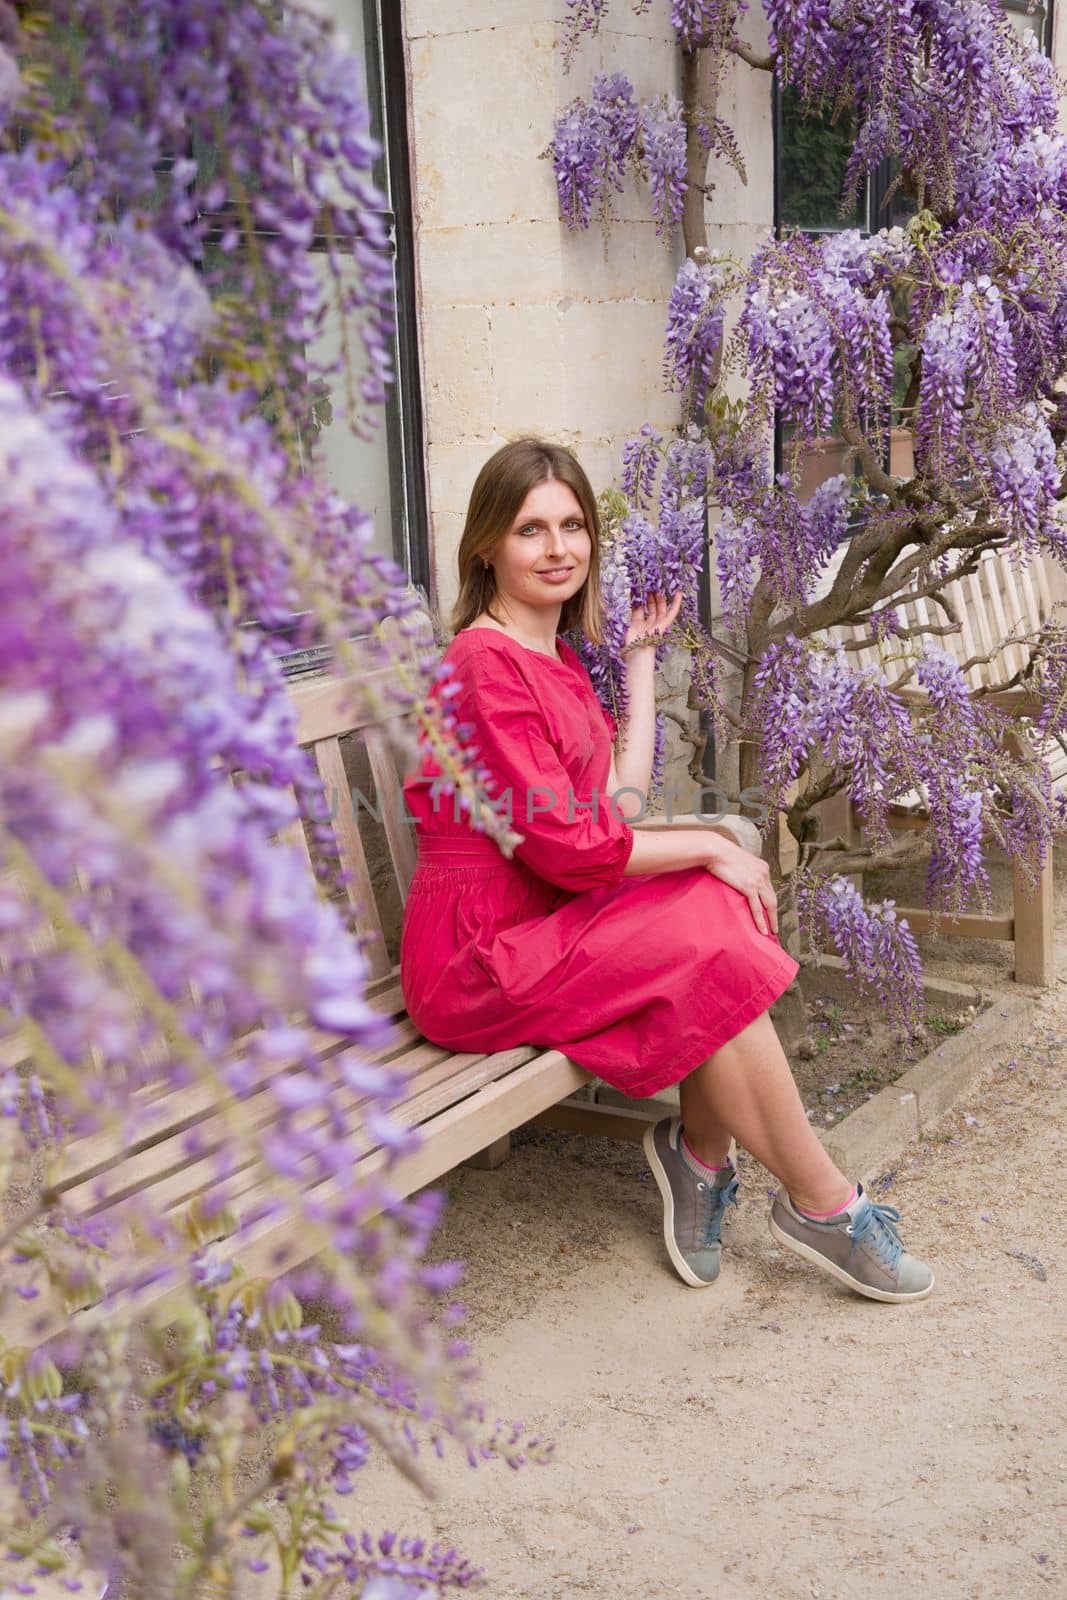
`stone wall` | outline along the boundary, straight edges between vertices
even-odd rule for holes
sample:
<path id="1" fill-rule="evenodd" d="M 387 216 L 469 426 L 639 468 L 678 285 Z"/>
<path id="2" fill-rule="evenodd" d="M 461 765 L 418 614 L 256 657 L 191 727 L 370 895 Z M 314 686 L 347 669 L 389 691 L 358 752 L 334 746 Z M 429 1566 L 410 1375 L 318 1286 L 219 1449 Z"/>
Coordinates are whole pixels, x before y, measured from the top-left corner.
<path id="1" fill-rule="evenodd" d="M 628 181 L 609 232 L 569 233 L 559 219 L 551 165 L 538 157 L 550 141 L 558 109 L 587 90 L 600 69 L 625 70 L 642 97 L 679 90 L 679 62 L 669 22 L 670 0 L 657 0 L 638 18 L 627 0 L 612 0 L 597 40 L 582 44 L 569 75 L 563 69 L 560 47 L 563 0 L 403 0 L 409 63 L 411 135 L 433 573 L 431 603 L 445 621 L 456 594 L 455 559 L 469 489 L 480 464 L 501 442 L 535 432 L 575 447 L 598 490 L 617 477 L 623 440 L 646 420 L 669 430 L 678 414 L 661 381 L 662 344 L 667 297 L 683 252 L 679 241 L 667 248 L 656 235 L 645 186 Z M 722 160 L 712 164 L 707 216 L 710 247 L 745 260 L 773 227 L 773 131 L 770 75 L 735 59 L 726 66 L 718 110 L 736 133 L 747 166 L 747 184 Z M 686 789 L 696 715 L 686 707 L 685 656 L 676 652 L 661 677 L 660 704 L 668 712 L 669 784 Z M 757 4 L 743 19 L 747 42 L 766 50 L 765 17 Z M 737 793 L 737 747 L 716 757 L 717 781 Z M 1056 6 L 1054 60 L 1067 66 L 1067 5 Z M 712 627 L 721 613 L 712 572 Z M 727 672 L 723 681 L 737 693 L 741 676 Z"/>
<path id="2" fill-rule="evenodd" d="M 597 70 L 625 70 L 641 97 L 680 91 L 678 57 L 669 20 L 669 0 L 657 0 L 638 18 L 625 0 L 610 7 L 598 39 L 584 43 L 565 74 L 560 49 L 562 0 L 406 0 L 414 195 L 435 609 L 446 620 L 456 592 L 455 557 L 470 486 L 481 463 L 501 443 L 525 433 L 539 433 L 574 447 L 598 489 L 610 486 L 619 471 L 623 440 L 646 420 L 669 430 L 677 420 L 677 405 L 662 385 L 662 348 L 667 298 L 683 253 L 680 239 L 669 247 L 656 235 L 646 186 L 628 181 L 609 231 L 569 232 L 559 219 L 552 165 L 538 157 L 551 140 L 556 114 L 570 99 L 587 93 Z M 708 213 L 713 246 L 746 255 L 772 222 L 770 78 L 735 62 L 727 70 L 721 109 L 739 131 L 750 172 L 747 188 L 727 169 L 718 170 Z M 685 791 L 693 748 L 683 656 L 676 652 L 661 684 L 661 702 L 668 715 L 668 782 Z"/>
<path id="3" fill-rule="evenodd" d="M 609 234 L 571 235 L 559 220 L 552 165 L 538 157 L 551 140 L 556 113 L 567 100 L 587 91 L 594 72 L 608 61 L 631 74 L 640 93 L 677 86 L 664 0 L 638 20 L 623 2 L 601 40 L 581 52 L 569 77 L 563 71 L 558 43 L 560 0 L 407 0 L 414 187 L 435 604 L 446 615 L 455 597 L 455 557 L 468 493 L 480 464 L 501 443 L 525 433 L 538 433 L 575 447 L 597 487 L 607 486 L 618 468 L 622 438 L 646 419 L 670 427 L 677 410 L 661 384 L 661 343 L 666 301 L 680 257 L 657 240 L 642 197 L 631 189 L 618 198 L 619 219 Z"/>

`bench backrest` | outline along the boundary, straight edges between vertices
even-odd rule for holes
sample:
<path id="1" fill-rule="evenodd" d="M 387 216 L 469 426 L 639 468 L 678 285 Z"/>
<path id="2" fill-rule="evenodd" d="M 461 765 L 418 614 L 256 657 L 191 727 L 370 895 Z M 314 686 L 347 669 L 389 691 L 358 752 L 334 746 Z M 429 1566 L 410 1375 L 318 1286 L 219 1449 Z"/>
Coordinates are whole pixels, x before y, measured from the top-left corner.
<path id="1" fill-rule="evenodd" d="M 381 668 L 360 679 L 332 677 L 294 684 L 289 693 L 298 715 L 298 742 L 310 748 L 325 790 L 329 811 L 328 821 L 344 873 L 352 923 L 364 942 L 364 952 L 372 978 L 384 977 L 391 969 L 387 931 L 397 899 L 402 908 L 415 867 L 417 850 L 413 826 L 404 820 L 400 766 L 394 746 L 394 723 L 407 717 L 405 709 L 395 709 L 382 715 L 370 709 L 388 674 Z M 360 784 L 354 795 L 352 773 L 365 766 L 373 782 L 373 795 L 364 794 Z M 305 850 L 312 871 L 311 853 L 303 824 L 294 824 L 287 836 Z"/>
<path id="2" fill-rule="evenodd" d="M 952 633 L 925 636 L 954 656 L 961 665 L 975 656 L 991 657 L 967 668 L 966 678 L 973 689 L 1001 683 L 1023 669 L 1030 658 L 1029 646 L 1011 641 L 1032 633 L 1053 615 L 1054 604 L 1044 559 L 1036 557 L 1024 571 L 1017 571 L 1002 551 L 983 551 L 978 571 L 946 585 L 945 593 L 956 608 L 961 627 Z M 949 626 L 947 615 L 931 599 L 917 599 L 892 609 L 904 626 Z M 874 645 L 855 653 L 857 666 L 878 665 L 879 649 Z M 827 630 L 834 642 L 845 642 L 860 635 L 859 630 L 845 625 Z M 905 663 L 886 663 L 887 674 L 892 682 L 905 669 Z M 896 653 L 891 639 L 887 643 L 888 653 Z"/>
<path id="3" fill-rule="evenodd" d="M 924 635 L 933 644 L 939 644 L 962 665 L 976 657 L 982 658 L 966 669 L 966 679 L 973 690 L 1005 683 L 1027 666 L 1031 655 L 1031 645 L 1015 642 L 1035 633 L 1045 621 L 1056 618 L 1065 608 L 1057 593 L 1056 573 L 1050 571 L 1046 558 L 1038 554 L 1024 570 L 1018 570 L 1003 551 L 982 551 L 977 572 L 947 585 L 945 593 L 955 607 L 961 624 L 958 630 L 941 635 Z M 930 599 L 917 599 L 893 608 L 903 626 L 949 626 L 948 616 Z M 1067 774 L 1067 754 L 1053 741 L 1045 753 L 1055 784 Z M 831 640 L 844 643 L 870 631 L 841 626 L 826 630 Z M 876 644 L 853 653 L 857 666 L 878 665 L 880 657 Z M 891 683 L 905 671 L 907 662 L 885 661 L 885 670 Z M 900 647 L 890 637 L 884 654 L 893 656 Z"/>

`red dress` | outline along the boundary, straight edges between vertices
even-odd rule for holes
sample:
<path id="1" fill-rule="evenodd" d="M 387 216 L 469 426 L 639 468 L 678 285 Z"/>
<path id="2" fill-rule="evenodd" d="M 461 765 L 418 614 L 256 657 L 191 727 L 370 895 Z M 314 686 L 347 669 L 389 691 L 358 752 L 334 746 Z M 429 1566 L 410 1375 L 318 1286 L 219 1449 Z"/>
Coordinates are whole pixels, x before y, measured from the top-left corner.
<path id="1" fill-rule="evenodd" d="M 635 835 L 606 798 L 614 720 L 602 709 L 580 658 L 560 640 L 558 660 L 529 649 L 502 632 L 474 627 L 459 632 L 445 653 L 462 688 L 451 702 L 460 723 L 472 723 L 481 762 L 496 779 L 493 802 L 502 806 L 509 789 L 513 829 L 525 836 L 511 860 L 473 827 L 450 795 L 430 792 L 440 770 L 428 756 L 403 787 L 418 839 L 418 864 L 404 913 L 399 974 L 412 1021 L 430 1041 L 454 1050 L 491 1052 L 524 1044 L 554 1048 L 632 1097 L 647 1096 L 681 1079 L 760 1014 L 789 986 L 799 966 L 772 935 L 758 933 L 746 897 L 702 868 L 623 878 Z"/>

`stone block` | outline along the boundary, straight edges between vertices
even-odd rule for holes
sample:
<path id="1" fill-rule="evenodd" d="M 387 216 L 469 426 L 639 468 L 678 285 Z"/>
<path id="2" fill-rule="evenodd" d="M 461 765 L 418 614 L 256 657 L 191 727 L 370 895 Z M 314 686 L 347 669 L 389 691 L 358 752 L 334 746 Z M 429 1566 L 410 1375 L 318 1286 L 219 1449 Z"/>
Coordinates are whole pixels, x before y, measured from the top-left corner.
<path id="1" fill-rule="evenodd" d="M 577 97 L 586 98 L 590 94 L 594 77 L 600 72 L 621 72 L 631 81 L 637 100 L 654 100 L 669 92 L 681 96 L 681 59 L 667 14 L 661 13 L 667 27 L 650 17 L 644 19 L 633 16 L 624 0 L 622 5 L 612 5 L 597 37 L 586 41 L 574 55 L 570 71 L 564 72 L 560 49 L 560 73 L 557 83 L 558 100 L 562 105 Z"/>
<path id="2" fill-rule="evenodd" d="M 555 216 L 549 220 L 426 228 L 419 230 L 419 254 L 422 306 L 432 307 L 440 304 L 486 306 L 519 302 L 527 305 L 556 300 L 560 294 L 562 225 Z"/>
<path id="3" fill-rule="evenodd" d="M 469 306 L 439 306 L 425 310 L 422 321 L 423 391 L 429 444 L 436 445 L 458 439 L 489 439 L 492 398 L 490 351 L 490 313 L 486 308 Z"/>
<path id="4" fill-rule="evenodd" d="M 621 300 L 600 302 L 574 302 L 563 312 L 564 346 L 566 356 L 568 417 L 580 421 L 582 428 L 608 436 L 627 435 L 648 418 L 663 413 L 662 342 L 666 306 L 659 301 Z M 669 414 L 678 414 L 672 400 Z"/>
<path id="5" fill-rule="evenodd" d="M 561 293 L 583 299 L 624 300 L 633 298 L 660 301 L 665 309 L 682 257 L 679 248 L 667 245 L 657 234 L 649 212 L 639 210 L 639 220 L 613 220 L 606 229 L 596 222 L 587 230 L 568 231 L 561 223 L 559 268 Z"/>
<path id="6" fill-rule="evenodd" d="M 838 1126 L 819 1130 L 819 1137 L 833 1159 L 849 1176 L 864 1181 L 871 1180 L 889 1169 L 902 1151 L 919 1133 L 918 1101 L 916 1094 L 898 1083 L 888 1087 L 844 1118 Z"/>
<path id="7" fill-rule="evenodd" d="M 507 23 L 474 32 L 415 38 L 410 47 L 411 100 L 414 128 L 416 216 L 423 227 L 447 227 L 535 219 L 554 221 L 558 210 L 556 188 L 550 165 L 537 157 L 551 140 L 557 105 L 556 72 L 550 23 Z"/>
<path id="8" fill-rule="evenodd" d="M 575 413 L 568 400 L 570 369 L 574 358 L 568 350 L 566 320 L 557 305 L 514 305 L 498 307 L 493 317 L 490 348 L 493 374 L 493 428 L 503 436 L 527 431 L 558 438 L 561 422 L 567 423 L 573 415 L 597 424 L 601 420 L 586 413 Z"/>
<path id="9" fill-rule="evenodd" d="M 751 68 L 736 57 L 726 68 L 720 92 L 719 114 L 735 134 L 745 165 L 746 182 L 725 158 L 712 154 L 707 174 L 713 187 L 706 209 L 710 240 L 723 227 L 755 227 L 770 230 L 773 226 L 774 152 L 771 75 Z"/>
<path id="10" fill-rule="evenodd" d="M 475 476 L 483 463 L 493 451 L 505 442 L 505 437 L 494 433 L 483 440 L 461 440 L 431 444 L 426 451 L 431 494 L 431 512 L 435 522 L 442 512 L 464 518 Z"/>
<path id="11" fill-rule="evenodd" d="M 458 576 L 456 558 L 465 518 L 463 513 L 436 512 L 431 517 L 431 557 L 437 585 L 437 621 L 447 632 L 450 613 L 458 592 Z"/>
<path id="12" fill-rule="evenodd" d="M 554 23 L 559 8 L 556 0 L 405 0 L 405 35 L 411 41 L 427 37 L 440 37 L 494 29 L 503 25 L 526 23 L 536 19 L 550 25 Z"/>

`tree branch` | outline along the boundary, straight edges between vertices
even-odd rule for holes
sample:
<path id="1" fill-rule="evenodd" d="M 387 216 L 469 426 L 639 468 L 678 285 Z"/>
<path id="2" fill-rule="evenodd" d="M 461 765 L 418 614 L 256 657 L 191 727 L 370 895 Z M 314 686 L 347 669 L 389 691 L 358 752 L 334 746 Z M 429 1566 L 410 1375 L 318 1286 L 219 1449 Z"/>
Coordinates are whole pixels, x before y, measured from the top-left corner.
<path id="1" fill-rule="evenodd" d="M 773 72 L 774 68 L 773 58 L 768 54 L 762 55 L 756 52 L 752 47 L 737 39 L 732 39 L 728 46 L 730 50 L 752 68 L 762 71 Z"/>

